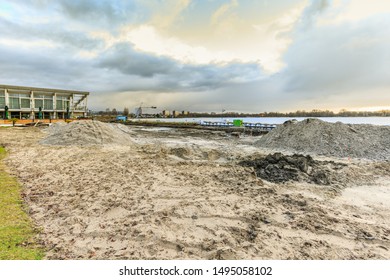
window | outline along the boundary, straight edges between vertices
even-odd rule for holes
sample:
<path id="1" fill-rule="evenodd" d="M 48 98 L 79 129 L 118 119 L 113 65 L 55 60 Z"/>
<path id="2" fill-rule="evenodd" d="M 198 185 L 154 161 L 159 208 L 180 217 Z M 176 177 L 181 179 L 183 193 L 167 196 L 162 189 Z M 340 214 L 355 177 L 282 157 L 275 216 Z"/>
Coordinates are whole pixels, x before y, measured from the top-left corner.
<path id="1" fill-rule="evenodd" d="M 20 102 L 19 98 L 11 97 L 9 99 L 9 108 L 12 109 L 20 109 Z"/>
<path id="2" fill-rule="evenodd" d="M 45 99 L 44 102 L 44 109 L 47 110 L 53 110 L 53 100 L 51 99 Z"/>
<path id="3" fill-rule="evenodd" d="M 5 106 L 5 94 L 2 92 L 0 92 L 0 107 L 2 110 Z"/>
<path id="4" fill-rule="evenodd" d="M 57 97 L 56 104 L 56 109 L 59 110 L 66 110 L 69 105 L 69 97 L 65 96 L 57 96 L 56 99 Z"/>
<path id="5" fill-rule="evenodd" d="M 35 108 L 38 109 L 39 107 L 43 108 L 43 100 L 41 99 L 35 99 Z"/>
<path id="6" fill-rule="evenodd" d="M 26 93 L 9 93 L 9 97 L 17 97 L 26 98 L 30 98 L 30 95 Z"/>
<path id="7" fill-rule="evenodd" d="M 63 101 L 61 100 L 57 100 L 56 103 L 56 109 L 59 110 L 63 110 Z"/>
<path id="8" fill-rule="evenodd" d="M 21 108 L 30 108 L 30 99 L 21 99 Z"/>

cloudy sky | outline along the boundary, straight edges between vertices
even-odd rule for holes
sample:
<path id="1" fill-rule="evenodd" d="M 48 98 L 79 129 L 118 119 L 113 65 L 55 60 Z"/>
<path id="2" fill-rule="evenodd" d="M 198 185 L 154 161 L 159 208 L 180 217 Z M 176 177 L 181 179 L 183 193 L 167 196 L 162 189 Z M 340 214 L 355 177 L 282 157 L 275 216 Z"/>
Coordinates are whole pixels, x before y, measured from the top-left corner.
<path id="1" fill-rule="evenodd" d="M 390 109 L 390 1 L 368 0 L 268 0 L 127 0 L 56 0 L 0 0 L 0 84 L 5 84 L 83 90 L 90 91 L 89 107 L 94 110 L 134 108 L 142 103 L 146 106 L 156 106 L 160 109 L 218 112 L 222 110 L 249 112 L 309 110 L 316 109 Z"/>

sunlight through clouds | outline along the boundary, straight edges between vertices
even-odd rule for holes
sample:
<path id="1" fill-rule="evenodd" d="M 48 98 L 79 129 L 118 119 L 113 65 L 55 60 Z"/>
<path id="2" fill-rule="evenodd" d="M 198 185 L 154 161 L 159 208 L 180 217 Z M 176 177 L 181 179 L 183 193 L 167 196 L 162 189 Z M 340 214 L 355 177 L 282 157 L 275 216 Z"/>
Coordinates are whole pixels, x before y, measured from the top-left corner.
<path id="1" fill-rule="evenodd" d="M 383 107 L 390 103 L 390 55 L 390 1 L 348 0 L 276 0 L 272 1 L 218 0 L 198 1 L 192 0 L 171 0 L 167 1 L 149 0 L 116 1 L 104 0 L 57 1 L 35 0 L 3 0 L 0 4 L 0 79 L 2 84 L 19 84 L 39 87 L 74 88 L 94 92 L 90 104 L 95 110 L 107 106 L 122 106 L 125 95 L 129 108 L 147 97 L 158 100 L 171 110 L 175 106 L 191 110 L 202 108 L 213 111 L 223 103 L 226 108 L 248 112 L 267 110 L 324 109 Z"/>

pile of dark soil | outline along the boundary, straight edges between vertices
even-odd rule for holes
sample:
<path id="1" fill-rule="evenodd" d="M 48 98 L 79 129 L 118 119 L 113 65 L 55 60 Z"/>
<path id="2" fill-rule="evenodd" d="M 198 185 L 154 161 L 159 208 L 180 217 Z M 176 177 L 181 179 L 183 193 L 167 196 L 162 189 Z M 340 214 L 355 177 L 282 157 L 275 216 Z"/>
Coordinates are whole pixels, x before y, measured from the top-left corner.
<path id="1" fill-rule="evenodd" d="M 273 153 L 275 154 L 270 154 L 265 157 L 241 161 L 239 164 L 243 166 L 254 168 L 257 176 L 265 180 L 276 183 L 280 183 L 290 181 L 304 181 L 321 185 L 330 185 L 336 183 L 340 183 L 342 176 L 343 178 L 342 169 L 348 165 L 341 163 L 337 163 L 333 161 L 316 161 L 311 156 L 298 154 L 291 155 L 291 156 L 280 153 Z"/>

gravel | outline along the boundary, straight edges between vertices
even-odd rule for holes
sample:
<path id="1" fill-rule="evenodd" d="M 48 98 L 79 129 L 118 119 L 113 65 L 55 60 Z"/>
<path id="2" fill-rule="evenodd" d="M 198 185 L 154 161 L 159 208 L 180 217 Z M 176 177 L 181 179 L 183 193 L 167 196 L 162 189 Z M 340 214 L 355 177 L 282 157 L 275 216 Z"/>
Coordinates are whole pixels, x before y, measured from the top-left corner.
<path id="1" fill-rule="evenodd" d="M 330 123 L 317 119 L 306 119 L 300 122 L 287 122 L 279 126 L 263 137 L 255 143 L 256 146 L 275 150 L 315 155 L 331 156 L 341 158 L 358 158 L 376 160 L 390 160 L 390 126 L 380 126 L 364 124 L 344 124 L 340 122 L 334 123 Z"/>

